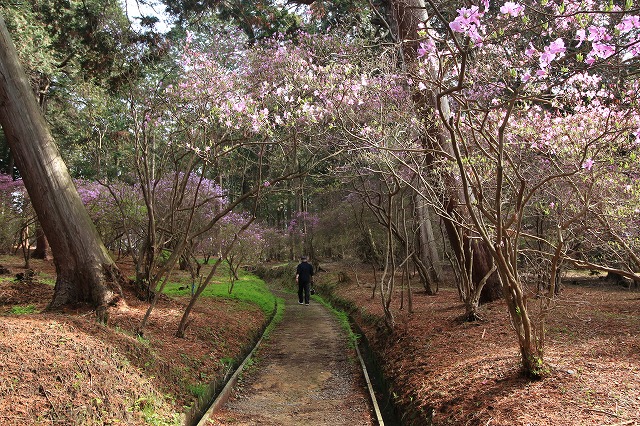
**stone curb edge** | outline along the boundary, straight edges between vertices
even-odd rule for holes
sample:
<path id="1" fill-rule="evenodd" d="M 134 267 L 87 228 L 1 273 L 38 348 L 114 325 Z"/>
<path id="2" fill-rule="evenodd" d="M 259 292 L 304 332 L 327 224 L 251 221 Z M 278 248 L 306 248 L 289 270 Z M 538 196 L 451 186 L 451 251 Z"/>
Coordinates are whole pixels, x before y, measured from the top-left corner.
<path id="1" fill-rule="evenodd" d="M 357 343 L 354 345 L 360 362 L 365 379 L 369 393 L 376 417 L 379 426 L 384 426 L 384 422 L 382 414 L 378 404 L 377 400 L 368 372 L 365 362 L 362 356 Z"/>

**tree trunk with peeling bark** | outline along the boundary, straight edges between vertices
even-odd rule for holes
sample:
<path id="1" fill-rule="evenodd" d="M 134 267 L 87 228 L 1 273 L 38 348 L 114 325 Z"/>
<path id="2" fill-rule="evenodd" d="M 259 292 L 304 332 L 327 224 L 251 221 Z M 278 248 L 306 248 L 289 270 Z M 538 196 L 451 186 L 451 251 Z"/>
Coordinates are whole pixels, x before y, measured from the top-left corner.
<path id="1" fill-rule="evenodd" d="M 86 210 L 49 130 L 25 73 L 19 62 L 17 54 L 3 20 L 0 16 L 0 122 L 39 221 L 52 249 L 57 276 L 53 299 L 50 304 L 50 309 L 80 303 L 88 303 L 94 306 L 100 320 L 106 320 L 107 307 L 118 302 L 122 296 L 120 272 L 101 240 Z"/>

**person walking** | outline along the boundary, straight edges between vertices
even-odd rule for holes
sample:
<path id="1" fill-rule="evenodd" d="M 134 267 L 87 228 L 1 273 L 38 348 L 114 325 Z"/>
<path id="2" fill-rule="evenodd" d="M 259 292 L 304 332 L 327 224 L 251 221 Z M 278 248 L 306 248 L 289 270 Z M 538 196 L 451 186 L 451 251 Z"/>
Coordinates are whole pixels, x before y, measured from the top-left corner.
<path id="1" fill-rule="evenodd" d="M 313 267 L 308 261 L 308 256 L 301 256 L 301 263 L 297 266 L 296 271 L 296 281 L 298 284 L 298 296 L 299 304 L 309 305 L 310 295 L 310 287 L 313 274 Z"/>

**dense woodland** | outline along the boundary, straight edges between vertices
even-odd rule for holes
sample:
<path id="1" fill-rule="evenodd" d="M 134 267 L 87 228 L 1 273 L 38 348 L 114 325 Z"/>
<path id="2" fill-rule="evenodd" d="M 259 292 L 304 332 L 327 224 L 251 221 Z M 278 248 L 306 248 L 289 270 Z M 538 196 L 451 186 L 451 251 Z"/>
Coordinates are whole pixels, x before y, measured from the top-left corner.
<path id="1" fill-rule="evenodd" d="M 51 309 L 82 302 L 92 305 L 102 321 L 121 300 L 124 278 L 113 259 L 128 256 L 135 266 L 135 285 L 140 297 L 149 301 L 148 311 L 138 328 L 141 334 L 171 271 L 179 269 L 191 272 L 195 290 L 177 329 L 183 335 L 192 308 L 214 275 L 201 273 L 202 258 L 215 267 L 224 262 L 234 274 L 240 266 L 295 259 L 307 252 L 317 267 L 334 260 L 357 259 L 369 265 L 375 276 L 374 294 L 384 310 L 384 326 L 391 330 L 399 326 L 392 302 L 402 281 L 410 309 L 412 289 L 436 296 L 447 272 L 452 270 L 466 320 L 478 320 L 481 304 L 504 298 L 525 374 L 534 377 L 545 376 L 545 321 L 567 271 L 581 269 L 608 276 L 632 288 L 640 283 L 640 124 L 637 69 L 640 50 L 640 14 L 634 2 L 607 1 L 435 2 L 429 0 L 347 1 L 171 1 L 155 4 L 157 14 L 142 15 L 137 8 L 148 2 L 27 0 L 0 4 L 0 58 L 1 188 L 0 248 L 6 252 L 22 250 L 28 265 L 30 257 L 52 257 L 58 274 Z"/>

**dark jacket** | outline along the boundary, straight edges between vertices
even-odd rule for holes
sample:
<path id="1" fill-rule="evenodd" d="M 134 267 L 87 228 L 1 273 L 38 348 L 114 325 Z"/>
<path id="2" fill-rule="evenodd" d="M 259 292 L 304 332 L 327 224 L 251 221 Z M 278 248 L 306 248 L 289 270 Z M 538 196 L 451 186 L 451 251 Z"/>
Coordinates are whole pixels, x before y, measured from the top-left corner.
<path id="1" fill-rule="evenodd" d="M 313 266 L 307 262 L 303 260 L 297 267 L 296 272 L 299 282 L 307 283 L 311 282 L 311 278 L 313 275 Z"/>

